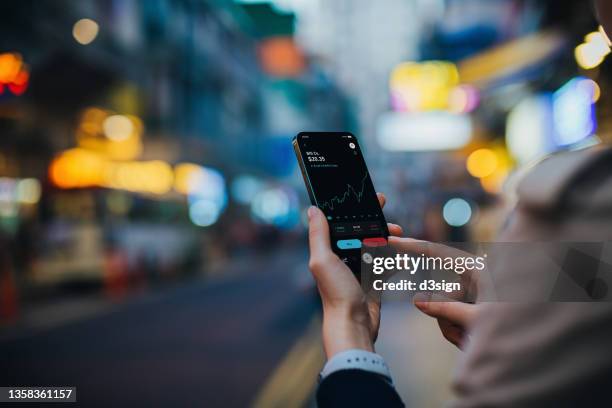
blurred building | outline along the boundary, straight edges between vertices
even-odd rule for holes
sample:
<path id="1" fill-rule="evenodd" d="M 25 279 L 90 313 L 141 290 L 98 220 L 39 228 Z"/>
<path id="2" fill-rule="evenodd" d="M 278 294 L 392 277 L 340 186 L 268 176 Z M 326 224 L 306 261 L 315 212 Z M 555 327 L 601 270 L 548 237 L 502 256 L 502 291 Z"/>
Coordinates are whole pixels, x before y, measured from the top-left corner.
<path id="1" fill-rule="evenodd" d="M 0 162 L 8 203 L 2 215 L 3 238 L 19 249 L 22 260 L 11 259 L 4 273 L 22 289 L 66 283 L 84 285 L 130 286 L 132 281 L 158 281 L 192 271 L 202 271 L 236 247 L 257 246 L 257 235 L 299 225 L 299 205 L 292 186 L 283 181 L 294 174 L 295 164 L 289 138 L 302 129 L 346 129 L 352 120 L 346 97 L 314 59 L 310 59 L 294 41 L 294 15 L 273 9 L 270 5 L 251 5 L 225 1 L 156 1 L 116 0 L 107 2 L 31 1 L 3 4 L 3 21 L 0 36 L 5 71 L 17 82 L 3 86 L 0 104 L 0 125 L 5 136 L 0 143 Z M 280 207 L 253 205 L 257 193 L 279 197 Z M 246 192 L 235 181 L 254 180 L 256 191 Z M 237 191 L 243 200 L 229 196 Z"/>

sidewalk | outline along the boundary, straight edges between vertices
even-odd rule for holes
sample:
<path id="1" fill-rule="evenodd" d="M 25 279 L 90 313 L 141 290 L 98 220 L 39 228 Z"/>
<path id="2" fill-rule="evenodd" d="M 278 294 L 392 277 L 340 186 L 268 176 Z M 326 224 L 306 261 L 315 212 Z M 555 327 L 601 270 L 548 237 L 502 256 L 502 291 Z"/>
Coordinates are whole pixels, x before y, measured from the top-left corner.
<path id="1" fill-rule="evenodd" d="M 396 301 L 383 303 L 381 326 L 376 346 L 377 352 L 383 356 L 390 368 L 396 388 L 405 403 L 409 406 L 424 408 L 445 406 L 452 399 L 451 382 L 453 371 L 460 352 L 443 338 L 435 320 L 424 315 L 415 309 L 414 305 Z"/>

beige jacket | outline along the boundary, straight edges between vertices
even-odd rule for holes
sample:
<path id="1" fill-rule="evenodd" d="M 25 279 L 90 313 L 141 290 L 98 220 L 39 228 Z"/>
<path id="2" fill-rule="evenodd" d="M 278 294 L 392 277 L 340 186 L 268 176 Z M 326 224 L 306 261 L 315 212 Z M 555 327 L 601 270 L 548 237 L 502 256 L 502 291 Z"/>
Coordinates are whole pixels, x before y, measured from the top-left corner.
<path id="1" fill-rule="evenodd" d="M 457 407 L 575 407 L 612 406 L 612 302 L 552 302 L 544 301 L 533 303 L 519 302 L 511 303 L 491 302 L 485 303 L 470 332 L 470 340 L 456 374 L 455 388 L 457 399 L 453 405 Z M 545 160 L 533 169 L 518 185 L 518 204 L 499 240 L 503 242 L 513 241 L 528 242 L 556 241 L 599 242 L 612 241 L 612 148 L 597 147 L 575 152 L 558 154 Z M 547 273 L 526 263 L 518 266 L 509 264 L 503 272 L 512 280 L 528 286 L 535 284 Z"/>

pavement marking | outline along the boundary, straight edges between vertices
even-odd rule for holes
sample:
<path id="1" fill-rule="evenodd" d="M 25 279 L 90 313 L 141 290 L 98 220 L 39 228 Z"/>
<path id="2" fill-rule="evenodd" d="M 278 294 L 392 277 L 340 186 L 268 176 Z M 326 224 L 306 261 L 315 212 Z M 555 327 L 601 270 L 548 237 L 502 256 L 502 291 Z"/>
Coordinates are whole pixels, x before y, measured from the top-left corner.
<path id="1" fill-rule="evenodd" d="M 303 408 L 314 390 L 317 382 L 318 374 L 324 363 L 324 357 L 321 339 L 321 322 L 319 316 L 313 318 L 304 334 L 291 348 L 266 382 L 252 404 L 253 408 Z"/>

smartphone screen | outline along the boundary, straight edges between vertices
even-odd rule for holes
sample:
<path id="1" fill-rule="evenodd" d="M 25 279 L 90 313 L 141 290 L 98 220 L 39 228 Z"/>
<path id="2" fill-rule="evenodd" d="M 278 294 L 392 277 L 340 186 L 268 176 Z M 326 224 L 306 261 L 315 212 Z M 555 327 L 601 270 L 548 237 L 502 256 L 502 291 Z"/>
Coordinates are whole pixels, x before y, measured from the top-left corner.
<path id="1" fill-rule="evenodd" d="M 389 232 L 358 142 L 355 136 L 349 133 L 300 133 L 294 140 L 294 147 L 312 204 L 321 209 L 327 217 L 330 228 L 332 250 L 357 274 L 359 273 L 361 248 L 364 244 L 370 246 L 385 245 Z"/>

